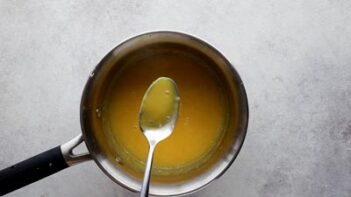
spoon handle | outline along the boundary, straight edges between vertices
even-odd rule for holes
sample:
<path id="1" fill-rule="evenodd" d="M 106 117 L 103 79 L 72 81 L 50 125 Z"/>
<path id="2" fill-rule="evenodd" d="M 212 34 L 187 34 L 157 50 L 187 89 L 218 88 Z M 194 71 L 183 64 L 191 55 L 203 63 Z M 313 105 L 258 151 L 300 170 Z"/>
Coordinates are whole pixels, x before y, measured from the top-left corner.
<path id="1" fill-rule="evenodd" d="M 156 146 L 156 144 L 151 144 L 150 142 L 146 167 L 145 171 L 144 176 L 140 197 L 147 197 L 149 192 L 150 177 L 151 173 L 152 166 L 153 160 L 154 151 Z"/>

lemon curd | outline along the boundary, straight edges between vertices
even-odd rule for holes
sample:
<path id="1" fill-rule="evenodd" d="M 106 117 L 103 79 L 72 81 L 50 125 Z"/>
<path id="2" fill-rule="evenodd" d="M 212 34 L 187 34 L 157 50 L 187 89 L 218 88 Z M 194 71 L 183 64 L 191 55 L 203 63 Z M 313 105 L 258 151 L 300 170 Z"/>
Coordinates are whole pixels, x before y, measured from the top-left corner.
<path id="1" fill-rule="evenodd" d="M 172 78 L 177 85 L 181 99 L 177 123 L 173 132 L 169 137 L 159 143 L 155 151 L 152 174 L 160 176 L 184 174 L 205 164 L 219 145 L 226 129 L 228 110 L 224 89 L 217 74 L 209 68 L 207 63 L 196 56 L 178 51 L 152 51 L 152 55 L 145 53 L 122 63 L 111 84 L 106 94 L 102 113 L 103 123 L 103 131 L 107 137 L 108 145 L 115 156 L 116 167 L 131 169 L 136 174 L 143 175 L 148 149 L 148 144 L 139 127 L 139 110 L 144 94 L 148 87 L 153 81 L 162 76 Z M 160 106 L 162 101 L 155 100 L 154 104 L 160 102 Z M 161 115 L 150 111 L 156 116 Z"/>

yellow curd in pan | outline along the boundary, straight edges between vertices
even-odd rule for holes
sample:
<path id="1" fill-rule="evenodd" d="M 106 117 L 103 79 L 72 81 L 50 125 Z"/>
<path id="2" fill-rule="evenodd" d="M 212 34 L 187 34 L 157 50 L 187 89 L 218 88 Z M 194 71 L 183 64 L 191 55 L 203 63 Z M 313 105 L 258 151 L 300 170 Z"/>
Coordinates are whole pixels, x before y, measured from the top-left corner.
<path id="1" fill-rule="evenodd" d="M 212 152 L 218 147 L 224 132 L 227 118 L 226 102 L 224 89 L 220 83 L 218 77 L 205 63 L 194 57 L 177 53 L 162 53 L 151 57 L 139 58 L 138 60 L 127 62 L 120 71 L 116 74 L 115 78 L 106 95 L 103 110 L 104 133 L 107 138 L 109 147 L 114 151 L 116 164 L 122 167 L 126 167 L 142 174 L 144 170 L 148 149 L 148 144 L 139 127 L 139 110 L 145 92 L 151 83 L 159 77 L 168 77 L 174 80 L 178 88 L 181 100 L 178 120 L 173 133 L 163 141 L 159 143 L 155 151 L 153 166 L 153 174 L 160 175 L 164 175 L 186 173 L 204 163 L 210 157 Z"/>

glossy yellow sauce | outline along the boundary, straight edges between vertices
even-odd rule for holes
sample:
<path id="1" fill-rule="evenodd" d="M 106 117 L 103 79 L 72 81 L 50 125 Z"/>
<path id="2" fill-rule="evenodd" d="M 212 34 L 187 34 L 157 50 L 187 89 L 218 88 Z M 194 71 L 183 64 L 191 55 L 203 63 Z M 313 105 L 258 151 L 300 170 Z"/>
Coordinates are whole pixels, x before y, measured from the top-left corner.
<path id="1" fill-rule="evenodd" d="M 181 99 L 179 115 L 176 126 L 172 134 L 166 139 L 159 143 L 155 151 L 153 166 L 153 174 L 163 175 L 185 173 L 190 170 L 197 167 L 206 161 L 220 142 L 225 126 L 227 114 L 226 105 L 223 89 L 215 73 L 211 71 L 206 63 L 193 57 L 176 53 L 163 54 L 155 55 L 149 58 L 142 58 L 137 61 L 131 61 L 120 70 L 107 93 L 103 111 L 104 131 L 108 137 L 110 149 L 113 149 L 116 155 L 116 160 L 119 165 L 134 169 L 136 172 L 143 172 L 148 150 L 148 144 L 139 127 L 139 118 L 138 114 L 142 99 L 147 88 L 153 81 L 162 76 L 171 78 L 176 82 Z"/>
<path id="2" fill-rule="evenodd" d="M 140 128 L 146 130 L 156 130 L 165 126 L 170 123 L 172 119 L 177 118 L 180 98 L 179 97 L 176 85 L 171 78 L 161 77 L 155 81 L 151 84 L 144 96 L 142 102 L 140 109 Z"/>

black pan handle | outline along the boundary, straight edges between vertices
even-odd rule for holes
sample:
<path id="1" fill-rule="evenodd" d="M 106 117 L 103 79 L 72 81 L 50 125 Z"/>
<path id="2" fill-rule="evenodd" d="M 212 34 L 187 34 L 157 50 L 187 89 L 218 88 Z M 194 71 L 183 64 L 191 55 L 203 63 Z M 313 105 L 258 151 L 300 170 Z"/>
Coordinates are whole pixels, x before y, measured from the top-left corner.
<path id="1" fill-rule="evenodd" d="M 0 171 L 0 195 L 4 195 L 10 192 L 20 188 L 48 176 L 68 167 L 68 166 L 63 156 L 61 151 L 60 146 L 54 148 L 37 155 L 7 168 Z"/>
<path id="2" fill-rule="evenodd" d="M 70 166 L 76 164 L 92 159 L 89 153 L 86 153 L 78 155 L 74 155 L 72 151 L 75 147 L 79 145 L 83 140 L 81 133 L 80 135 L 74 138 L 66 143 L 51 149 L 28 159 L 0 171 L 0 196 L 4 195 L 10 192 L 32 183 L 53 174 Z"/>

